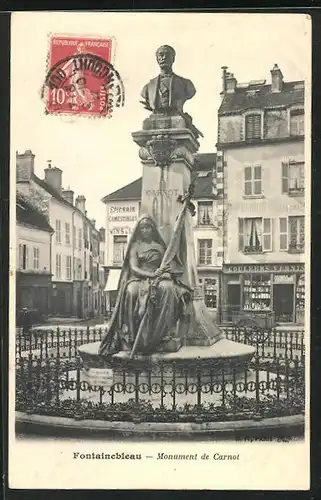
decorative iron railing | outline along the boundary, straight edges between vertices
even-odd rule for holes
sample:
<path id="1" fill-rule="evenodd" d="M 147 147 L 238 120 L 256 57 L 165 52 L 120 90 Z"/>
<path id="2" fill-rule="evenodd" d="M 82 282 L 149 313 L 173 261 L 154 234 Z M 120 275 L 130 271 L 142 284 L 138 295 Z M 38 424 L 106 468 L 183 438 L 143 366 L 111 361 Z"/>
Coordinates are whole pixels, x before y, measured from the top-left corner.
<path id="1" fill-rule="evenodd" d="M 106 334 L 107 328 L 97 328 L 93 327 L 81 328 L 65 328 L 61 329 L 60 327 L 47 330 L 41 328 L 33 330 L 28 336 L 24 336 L 21 329 L 17 329 L 16 342 L 16 357 L 25 357 L 29 355 L 40 359 L 56 357 L 63 357 L 67 359 L 73 359 L 77 356 L 78 348 L 82 344 L 101 341 Z M 231 326 L 224 326 L 222 329 L 227 339 L 237 342 L 255 346 L 261 359 L 286 359 L 293 360 L 298 356 L 300 360 L 305 354 L 304 330 L 283 330 L 278 328 L 268 329 L 261 329 Z"/>
<path id="2" fill-rule="evenodd" d="M 141 422 L 208 422 L 266 418 L 304 413 L 305 403 L 305 362 L 303 332 L 272 331 L 263 336 L 261 332 L 225 327 L 226 338 L 255 346 L 255 354 L 247 366 L 238 366 L 231 360 L 220 365 L 214 362 L 205 365 L 196 359 L 186 367 L 178 362 L 169 364 L 159 362 L 157 366 L 140 365 L 139 370 L 134 364 L 118 365 L 112 369 L 104 368 L 104 381 L 93 383 L 92 375 L 79 356 L 77 350 L 80 345 L 101 340 L 105 333 L 102 329 L 70 330 L 54 330 L 44 333 L 31 341 L 23 338 L 18 334 L 16 346 L 16 409 L 21 412 L 81 419 L 111 420 Z"/>

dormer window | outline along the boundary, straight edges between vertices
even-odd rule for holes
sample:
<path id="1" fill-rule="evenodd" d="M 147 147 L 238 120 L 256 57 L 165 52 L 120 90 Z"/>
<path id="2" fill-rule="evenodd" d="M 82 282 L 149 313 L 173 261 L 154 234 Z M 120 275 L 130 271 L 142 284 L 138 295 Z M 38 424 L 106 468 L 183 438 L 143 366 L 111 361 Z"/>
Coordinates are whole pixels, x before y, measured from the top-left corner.
<path id="1" fill-rule="evenodd" d="M 261 139 L 262 121 L 262 117 L 261 113 L 254 113 L 246 115 L 245 120 L 245 138 L 246 140 L 255 139 Z"/>
<path id="2" fill-rule="evenodd" d="M 304 113 L 303 109 L 298 109 L 296 110 L 292 110 L 290 113 L 290 135 L 293 136 L 303 136 L 304 134 Z"/>

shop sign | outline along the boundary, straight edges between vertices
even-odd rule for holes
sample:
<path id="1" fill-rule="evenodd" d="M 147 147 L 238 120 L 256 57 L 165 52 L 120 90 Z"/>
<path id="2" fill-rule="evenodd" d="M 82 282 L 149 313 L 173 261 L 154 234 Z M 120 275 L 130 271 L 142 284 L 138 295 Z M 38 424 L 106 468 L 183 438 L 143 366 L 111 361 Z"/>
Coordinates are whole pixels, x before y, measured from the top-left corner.
<path id="1" fill-rule="evenodd" d="M 294 275 L 292 274 L 276 274 L 273 279 L 274 284 L 285 284 L 290 283 L 290 284 L 294 283 Z"/>
<path id="2" fill-rule="evenodd" d="M 114 235 L 124 235 L 131 234 L 132 232 L 132 228 L 126 227 L 117 227 L 110 229 L 110 231 L 109 232 Z"/>
<path id="3" fill-rule="evenodd" d="M 223 266 L 223 271 L 226 273 L 262 273 L 266 272 L 271 273 L 293 273 L 304 272 L 304 264 L 302 263 L 290 264 L 282 263 L 280 264 L 228 264 Z"/>
<path id="4" fill-rule="evenodd" d="M 132 222 L 137 220 L 137 216 L 138 208 L 137 206 L 113 206 L 109 207 L 109 212 L 108 221 L 111 222 Z"/>

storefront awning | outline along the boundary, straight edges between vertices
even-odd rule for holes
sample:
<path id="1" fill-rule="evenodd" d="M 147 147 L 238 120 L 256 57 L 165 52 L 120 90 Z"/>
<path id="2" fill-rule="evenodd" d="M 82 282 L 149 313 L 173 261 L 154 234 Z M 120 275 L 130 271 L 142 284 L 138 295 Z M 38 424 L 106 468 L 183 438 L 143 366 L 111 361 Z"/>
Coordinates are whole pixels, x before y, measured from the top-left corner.
<path id="1" fill-rule="evenodd" d="M 121 271 L 120 269 L 110 269 L 106 285 L 104 290 L 105 292 L 110 291 L 116 291 L 118 287 L 119 280 Z"/>

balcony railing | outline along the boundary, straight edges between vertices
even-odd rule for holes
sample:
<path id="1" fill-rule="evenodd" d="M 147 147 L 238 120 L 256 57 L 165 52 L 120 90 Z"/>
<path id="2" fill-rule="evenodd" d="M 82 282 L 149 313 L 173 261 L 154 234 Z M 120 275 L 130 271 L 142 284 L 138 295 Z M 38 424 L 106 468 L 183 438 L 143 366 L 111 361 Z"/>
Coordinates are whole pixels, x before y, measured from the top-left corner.
<path id="1" fill-rule="evenodd" d="M 294 188 L 289 188 L 288 191 L 289 196 L 303 196 L 304 194 L 304 187 L 296 187 Z"/>
<path id="2" fill-rule="evenodd" d="M 199 219 L 197 225 L 202 226 L 213 226 L 213 221 L 212 219 L 208 217 L 209 218 L 203 218 L 203 217 Z"/>
<path id="3" fill-rule="evenodd" d="M 244 246 L 244 248 L 243 252 L 247 254 L 253 254 L 262 253 L 262 245 L 258 245 L 254 246 Z"/>
<path id="4" fill-rule="evenodd" d="M 290 244 L 288 249 L 288 253 L 303 253 L 305 248 L 305 247 L 304 243 L 299 243 L 295 244 Z"/>

